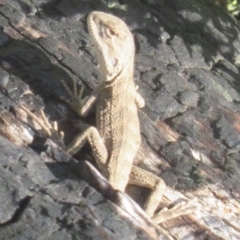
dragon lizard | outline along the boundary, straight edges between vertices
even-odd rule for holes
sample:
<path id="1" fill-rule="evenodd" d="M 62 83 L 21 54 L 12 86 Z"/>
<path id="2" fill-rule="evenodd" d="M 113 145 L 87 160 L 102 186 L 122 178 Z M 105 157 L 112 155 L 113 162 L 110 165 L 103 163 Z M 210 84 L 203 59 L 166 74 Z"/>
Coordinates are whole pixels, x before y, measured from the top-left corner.
<path id="1" fill-rule="evenodd" d="M 138 112 L 138 109 L 145 105 L 144 100 L 137 90 L 133 77 L 135 48 L 133 36 L 125 23 L 120 19 L 112 15 L 101 12 L 94 11 L 89 14 L 87 22 L 91 39 L 94 44 L 100 67 L 100 72 L 102 80 L 99 85 L 88 98 L 82 99 L 83 87 L 78 96 L 76 92 L 76 83 L 74 93 L 64 84 L 72 99 L 67 101 L 74 110 L 81 116 L 85 116 L 96 101 L 96 127 L 91 126 L 73 140 L 67 148 L 68 153 L 73 154 L 77 152 L 88 139 L 98 166 L 102 174 L 107 178 L 114 188 L 124 192 L 128 183 L 143 186 L 152 189 L 151 195 L 147 198 L 144 208 L 147 214 L 154 222 L 158 223 L 167 219 L 192 212 L 192 209 L 175 209 L 166 213 L 159 212 L 155 216 L 154 213 L 159 204 L 165 187 L 164 181 L 155 175 L 138 167 L 133 165 L 133 160 L 140 146 L 141 139 Z"/>

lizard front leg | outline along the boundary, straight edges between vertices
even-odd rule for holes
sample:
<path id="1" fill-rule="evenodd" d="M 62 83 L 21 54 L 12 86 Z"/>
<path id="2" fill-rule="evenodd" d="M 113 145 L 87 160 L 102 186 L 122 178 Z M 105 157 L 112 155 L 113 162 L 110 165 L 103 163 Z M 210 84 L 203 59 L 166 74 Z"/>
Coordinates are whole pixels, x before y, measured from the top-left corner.
<path id="1" fill-rule="evenodd" d="M 144 98 L 140 95 L 141 94 L 137 92 L 137 91 L 139 87 L 137 86 L 136 85 L 135 97 L 135 101 L 136 103 L 139 108 L 143 108 L 145 106 L 145 102 Z"/>
<path id="2" fill-rule="evenodd" d="M 79 151 L 87 140 L 90 144 L 97 164 L 101 171 L 103 171 L 108 157 L 108 153 L 103 141 L 97 129 L 97 128 L 91 126 L 87 128 L 84 132 L 76 136 L 72 142 L 68 145 L 66 149 L 68 153 L 72 155 Z M 104 87 L 104 82 L 100 83 L 99 85 L 92 93 L 89 97 L 82 99 L 82 96 L 84 88 L 81 88 L 79 94 L 77 92 L 77 86 L 76 81 L 73 81 L 73 90 L 72 92 L 63 80 L 62 83 L 66 90 L 69 94 L 71 98 L 70 100 L 64 99 L 73 109 L 78 115 L 83 116 L 87 115 L 92 106 L 97 98 L 99 93 Z"/>

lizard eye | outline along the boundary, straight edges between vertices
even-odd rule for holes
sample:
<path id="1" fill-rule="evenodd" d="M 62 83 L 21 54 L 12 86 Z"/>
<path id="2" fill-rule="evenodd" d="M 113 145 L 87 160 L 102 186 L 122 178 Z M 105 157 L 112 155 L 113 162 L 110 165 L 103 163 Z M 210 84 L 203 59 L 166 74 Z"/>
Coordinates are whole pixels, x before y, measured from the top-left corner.
<path id="1" fill-rule="evenodd" d="M 117 36 L 115 32 L 111 29 L 110 28 L 106 28 L 106 32 L 105 30 L 106 36 L 110 38 L 110 37 L 114 37 Z"/>

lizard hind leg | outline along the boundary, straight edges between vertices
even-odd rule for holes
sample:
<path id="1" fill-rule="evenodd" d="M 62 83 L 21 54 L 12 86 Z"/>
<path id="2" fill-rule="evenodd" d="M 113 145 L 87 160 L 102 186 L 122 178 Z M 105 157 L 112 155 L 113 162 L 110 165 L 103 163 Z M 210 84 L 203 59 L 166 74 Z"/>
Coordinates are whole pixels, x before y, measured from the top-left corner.
<path id="1" fill-rule="evenodd" d="M 129 183 L 132 184 L 145 187 L 152 189 L 152 191 L 150 195 L 147 199 L 144 206 L 144 209 L 148 216 L 151 217 L 153 216 L 156 209 L 157 208 L 162 197 L 163 192 L 166 186 L 164 181 L 163 180 L 152 173 L 138 167 L 134 166 L 133 166 L 131 171 Z"/>
<path id="2" fill-rule="evenodd" d="M 147 199 L 144 206 L 145 211 L 150 218 L 157 224 L 158 224 L 169 219 L 192 213 L 200 209 L 201 207 L 199 204 L 195 205 L 196 199 L 189 200 L 189 201 L 176 204 L 173 208 L 169 209 L 164 208 L 164 209 L 156 214 L 154 214 L 161 200 L 163 192 L 166 186 L 164 181 L 160 178 L 153 174 L 145 170 L 135 166 L 133 166 L 132 169 L 129 182 L 131 184 L 150 188 L 152 191 L 150 195 Z"/>
<path id="3" fill-rule="evenodd" d="M 103 141 L 98 131 L 95 127 L 91 126 L 90 126 L 82 133 L 76 136 L 72 142 L 67 146 L 67 152 L 72 155 L 79 151 L 86 141 L 88 140 L 92 149 L 97 164 L 101 171 L 104 170 L 104 167 L 106 164 L 108 156 L 108 153 Z"/>

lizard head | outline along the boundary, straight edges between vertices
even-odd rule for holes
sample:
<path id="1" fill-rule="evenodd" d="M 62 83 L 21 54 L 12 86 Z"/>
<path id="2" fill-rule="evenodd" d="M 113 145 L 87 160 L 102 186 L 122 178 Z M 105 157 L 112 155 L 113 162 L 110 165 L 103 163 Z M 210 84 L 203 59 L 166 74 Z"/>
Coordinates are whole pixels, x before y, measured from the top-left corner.
<path id="1" fill-rule="evenodd" d="M 94 11 L 89 14 L 88 19 L 88 27 L 90 35 L 95 47 L 98 59 L 101 74 L 104 80 L 109 82 L 114 80 L 117 76 L 122 74 L 122 72 L 131 70 L 128 68 L 133 68 L 134 50 L 134 42 L 133 37 L 130 31 L 125 23 L 120 19 L 112 15 L 101 12 Z"/>

